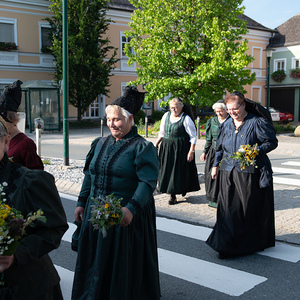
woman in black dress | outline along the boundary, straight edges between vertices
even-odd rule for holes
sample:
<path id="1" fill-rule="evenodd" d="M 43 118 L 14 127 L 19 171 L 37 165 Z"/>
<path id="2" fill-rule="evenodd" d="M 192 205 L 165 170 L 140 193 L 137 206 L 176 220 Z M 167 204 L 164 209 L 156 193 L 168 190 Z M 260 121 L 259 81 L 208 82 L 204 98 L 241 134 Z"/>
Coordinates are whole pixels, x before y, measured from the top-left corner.
<path id="1" fill-rule="evenodd" d="M 219 130 L 219 126 L 225 121 L 228 115 L 226 109 L 226 105 L 224 104 L 224 100 L 218 100 L 212 107 L 216 115 L 215 117 L 209 119 L 206 124 L 206 143 L 202 154 L 200 157 L 201 161 L 206 161 L 205 166 L 205 183 L 206 197 L 209 202 L 209 207 L 217 207 L 218 182 L 218 177 L 215 181 L 211 177 L 211 171 L 212 167 L 215 157 L 216 147 L 216 143 Z"/>
<path id="2" fill-rule="evenodd" d="M 275 245 L 274 204 L 273 182 L 271 164 L 267 154 L 277 147 L 278 143 L 273 125 L 268 119 L 259 116 L 246 110 L 246 100 L 241 93 L 235 92 L 226 97 L 225 102 L 228 111 L 231 117 L 226 120 L 221 127 L 218 137 L 216 151 L 216 156 L 212 171 L 212 179 L 219 177 L 220 187 L 218 196 L 217 220 L 212 232 L 206 243 L 219 253 L 220 258 L 225 258 L 231 256 L 242 255 L 264 250 L 264 249 Z M 239 160 L 229 158 L 239 149 L 241 145 L 248 145 L 252 146 L 257 144 L 258 154 L 256 158 L 256 167 L 252 165 L 241 168 Z M 261 112 L 264 108 L 258 105 Z"/>

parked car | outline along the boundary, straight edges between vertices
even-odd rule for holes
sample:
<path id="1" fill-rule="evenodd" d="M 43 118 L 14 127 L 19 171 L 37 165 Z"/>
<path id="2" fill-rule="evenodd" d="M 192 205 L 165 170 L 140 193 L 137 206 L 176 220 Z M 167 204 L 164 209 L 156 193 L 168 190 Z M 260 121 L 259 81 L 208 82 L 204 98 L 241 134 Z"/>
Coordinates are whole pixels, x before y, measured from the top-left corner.
<path id="1" fill-rule="evenodd" d="M 279 122 L 277 121 L 280 121 L 280 117 L 279 112 L 274 109 L 275 108 L 269 107 L 269 111 L 271 115 L 273 123 L 275 121 Z"/>
<path id="2" fill-rule="evenodd" d="M 288 112 L 283 111 L 279 110 L 277 111 L 279 111 L 280 121 L 283 122 L 290 122 L 294 120 L 294 115 Z"/>
<path id="3" fill-rule="evenodd" d="M 294 120 L 294 115 L 288 112 L 287 112 L 280 110 L 275 109 L 271 107 L 270 106 L 269 110 L 271 114 L 272 118 L 273 121 L 288 122 L 290 122 Z"/>

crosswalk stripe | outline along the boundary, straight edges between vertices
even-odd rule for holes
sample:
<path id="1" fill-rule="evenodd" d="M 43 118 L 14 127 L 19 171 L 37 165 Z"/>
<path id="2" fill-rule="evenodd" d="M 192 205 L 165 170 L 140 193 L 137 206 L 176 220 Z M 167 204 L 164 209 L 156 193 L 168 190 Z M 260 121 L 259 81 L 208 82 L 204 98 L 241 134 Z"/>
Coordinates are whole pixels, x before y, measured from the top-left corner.
<path id="1" fill-rule="evenodd" d="M 63 193 L 59 192 L 60 197 L 63 198 L 77 202 L 78 198 L 78 197 Z"/>
<path id="2" fill-rule="evenodd" d="M 296 169 L 287 168 L 273 167 L 272 168 L 273 172 L 280 173 L 295 174 L 300 175 L 300 170 Z"/>
<path id="3" fill-rule="evenodd" d="M 282 177 L 274 175 L 273 176 L 273 182 L 277 184 L 282 184 L 294 186 L 300 186 L 300 180 L 296 179 Z"/>
<path id="4" fill-rule="evenodd" d="M 288 161 L 280 164 L 284 165 L 297 166 L 299 166 L 300 168 L 300 162 L 294 161 Z"/>
<path id="5" fill-rule="evenodd" d="M 173 252 L 164 249 L 158 248 L 159 264 L 159 269 L 162 273 L 206 287 L 233 296 L 239 296 L 263 282 L 267 280 L 267 278 L 246 272 L 223 266 L 213 263 L 191 257 Z M 71 299 L 71 294 L 74 272 L 71 271 L 57 265 L 54 266 L 58 272 L 61 279 L 60 283 L 64 299 Z"/>
<path id="6" fill-rule="evenodd" d="M 281 243 L 276 243 L 275 247 L 269 248 L 261 252 L 257 252 L 258 254 L 287 261 L 291 262 L 296 263 L 300 260 L 300 247 L 293 246 Z"/>
<path id="7" fill-rule="evenodd" d="M 160 272 L 176 277 L 180 278 L 193 283 L 207 287 L 232 296 L 239 296 L 248 291 L 257 285 L 267 280 L 267 278 L 216 264 L 184 255 L 159 248 L 158 250 L 159 260 L 159 266 Z"/>
<path id="8" fill-rule="evenodd" d="M 175 220 L 159 217 L 156 218 L 157 224 L 157 229 L 166 232 L 202 241 L 206 241 L 212 229 L 201 226 L 192 225 Z M 300 261 L 300 248 L 295 246 L 285 244 L 276 242 L 275 247 L 269 248 L 261 252 L 256 252 L 258 254 L 282 260 L 296 263 L 296 262 Z M 76 229 L 76 225 L 68 222 L 69 228 L 61 240 L 71 243 L 72 235 Z"/>
<path id="9" fill-rule="evenodd" d="M 65 268 L 61 267 L 57 265 L 54 265 L 61 279 L 60 284 L 63 296 L 63 299 L 67 300 L 72 298 L 71 297 L 72 286 L 73 282 L 74 272 L 71 271 Z"/>

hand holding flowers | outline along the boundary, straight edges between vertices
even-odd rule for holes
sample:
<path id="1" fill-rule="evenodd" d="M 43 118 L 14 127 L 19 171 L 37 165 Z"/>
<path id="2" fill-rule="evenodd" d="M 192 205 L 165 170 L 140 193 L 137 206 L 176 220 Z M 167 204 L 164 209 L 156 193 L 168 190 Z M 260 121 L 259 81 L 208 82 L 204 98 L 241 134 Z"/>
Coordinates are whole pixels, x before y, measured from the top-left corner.
<path id="1" fill-rule="evenodd" d="M 95 203 L 92 207 L 92 213 L 91 211 L 92 216 L 89 221 L 92 223 L 94 230 L 102 229 L 102 233 L 104 238 L 105 238 L 107 234 L 107 230 L 111 227 L 117 224 L 120 224 L 124 216 L 124 212 L 122 208 L 121 203 L 122 198 L 117 198 L 112 194 L 107 196 L 103 199 L 98 197 L 93 199 L 94 203 Z"/>
<path id="2" fill-rule="evenodd" d="M 252 146 L 248 144 L 246 145 L 241 145 L 237 152 L 236 152 L 232 155 L 221 160 L 220 164 L 221 166 L 222 161 L 225 160 L 232 159 L 241 161 L 240 162 L 240 167 L 243 171 L 246 167 L 247 166 L 255 166 L 253 167 L 257 168 L 256 162 L 255 160 L 259 152 L 259 149 L 257 149 L 257 143 Z"/>
<path id="3" fill-rule="evenodd" d="M 37 212 L 27 214 L 28 215 L 25 219 L 21 212 L 10 206 L 5 203 L 7 200 L 5 196 L 4 187 L 6 187 L 8 183 L 4 182 L 0 185 L 0 255 L 4 256 L 8 256 L 12 255 L 15 251 L 19 243 L 18 241 L 26 234 L 26 230 L 27 226 L 34 226 L 33 222 L 37 220 L 42 222 L 46 222 L 46 218 L 43 214 L 43 212 L 40 208 Z"/>

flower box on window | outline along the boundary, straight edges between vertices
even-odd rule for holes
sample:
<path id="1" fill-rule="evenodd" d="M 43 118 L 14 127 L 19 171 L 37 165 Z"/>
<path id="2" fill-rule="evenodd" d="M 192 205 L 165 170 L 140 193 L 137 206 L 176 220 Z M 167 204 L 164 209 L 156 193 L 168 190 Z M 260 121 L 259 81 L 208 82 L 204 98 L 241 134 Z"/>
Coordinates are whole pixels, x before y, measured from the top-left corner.
<path id="1" fill-rule="evenodd" d="M 18 50 L 18 46 L 13 42 L 0 42 L 0 51 L 7 51 Z"/>
<path id="2" fill-rule="evenodd" d="M 271 75 L 271 77 L 274 81 L 279 82 L 283 81 L 286 77 L 286 74 L 284 70 L 278 70 L 274 72 Z"/>
<path id="3" fill-rule="evenodd" d="M 292 78 L 299 79 L 300 77 L 300 68 L 294 68 L 296 69 L 291 69 L 290 72 L 290 77 Z"/>

